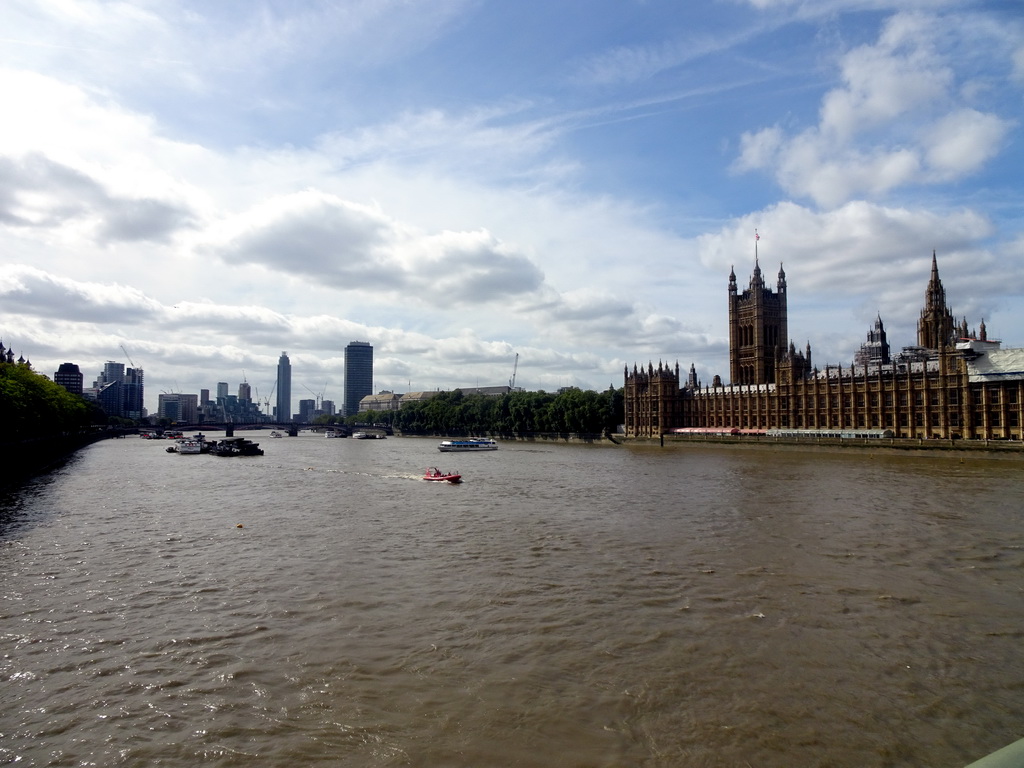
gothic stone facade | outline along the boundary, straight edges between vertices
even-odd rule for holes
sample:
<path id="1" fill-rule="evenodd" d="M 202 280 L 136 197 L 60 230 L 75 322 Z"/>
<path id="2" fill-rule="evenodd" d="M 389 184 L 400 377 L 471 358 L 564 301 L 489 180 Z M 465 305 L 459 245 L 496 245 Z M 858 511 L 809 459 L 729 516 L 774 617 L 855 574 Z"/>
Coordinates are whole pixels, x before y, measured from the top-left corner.
<path id="1" fill-rule="evenodd" d="M 627 437 L 657 437 L 679 427 L 758 430 L 777 429 L 889 429 L 899 438 L 1021 439 L 1024 396 L 1024 349 L 1001 349 L 999 343 L 988 340 L 983 322 L 980 335 L 969 334 L 966 322 L 956 324 L 948 307 L 933 253 L 932 270 L 918 327 L 918 344 L 892 360 L 877 355 L 861 356 L 851 367 L 827 366 L 823 372 L 811 367 L 811 346 L 798 353 L 792 343 L 784 347 L 787 326 L 785 273 L 780 269 L 777 291 L 766 287 L 757 265 L 748 290 L 738 292 L 734 272 L 729 280 L 730 385 L 724 385 L 717 376 L 709 386 L 698 383 L 693 365 L 685 383 L 680 380 L 679 367 L 662 364 L 625 370 L 625 426 Z M 885 341 L 880 319 L 868 337 L 870 345 Z"/>

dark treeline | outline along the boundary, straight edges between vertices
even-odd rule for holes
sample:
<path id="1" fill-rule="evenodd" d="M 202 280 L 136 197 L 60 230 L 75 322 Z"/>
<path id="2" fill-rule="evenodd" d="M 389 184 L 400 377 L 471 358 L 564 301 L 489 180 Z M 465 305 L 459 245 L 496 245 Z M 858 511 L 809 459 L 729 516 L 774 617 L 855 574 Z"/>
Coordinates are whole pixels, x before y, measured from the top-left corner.
<path id="1" fill-rule="evenodd" d="M 465 395 L 461 390 L 438 393 L 429 399 L 405 404 L 397 411 L 367 411 L 345 419 L 341 417 L 320 417 L 319 423 L 386 424 L 403 433 L 452 435 L 556 433 L 601 434 L 614 431 L 623 421 L 623 391 L 610 388 L 603 392 L 571 388 L 556 393 L 518 391 L 499 396 L 476 394 Z"/>
<path id="2" fill-rule="evenodd" d="M 3 441 L 15 441 L 27 439 L 47 438 L 86 431 L 94 424 L 105 424 L 107 420 L 100 409 L 80 396 L 72 394 L 46 377 L 36 373 L 28 365 L 5 363 L 0 365 L 0 427 Z"/>
<path id="3" fill-rule="evenodd" d="M 0 453 L 4 454 L 3 471 L 0 475 L 0 489 L 13 488 L 30 476 L 46 471 L 85 445 L 110 433 L 95 428 L 108 420 L 100 409 L 80 396 L 72 394 L 47 378 L 34 372 L 27 364 L 0 363 Z"/>

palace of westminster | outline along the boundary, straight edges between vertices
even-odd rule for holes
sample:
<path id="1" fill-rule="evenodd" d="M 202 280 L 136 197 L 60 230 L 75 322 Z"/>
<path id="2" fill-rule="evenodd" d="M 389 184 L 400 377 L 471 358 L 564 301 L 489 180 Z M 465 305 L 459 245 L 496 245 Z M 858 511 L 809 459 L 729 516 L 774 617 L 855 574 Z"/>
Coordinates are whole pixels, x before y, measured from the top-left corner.
<path id="1" fill-rule="evenodd" d="M 999 341 L 989 340 L 983 321 L 976 334 L 968 329 L 966 319 L 958 324 L 949 310 L 933 252 L 931 273 L 918 326 L 917 344 L 892 357 L 880 316 L 849 367 L 827 366 L 823 371 L 812 366 L 810 345 L 800 352 L 788 341 L 786 275 L 780 267 L 775 291 L 766 285 L 757 262 L 748 288 L 739 291 L 733 269 L 728 285 L 730 384 L 723 384 L 717 374 L 709 385 L 699 382 L 693 364 L 686 382 L 681 380 L 678 364 L 625 369 L 625 426 L 627 437 L 658 437 L 680 428 L 765 431 L 772 429 L 795 430 L 885 430 L 897 438 L 996 439 L 1020 440 L 1024 397 L 1024 349 L 1002 349 Z"/>

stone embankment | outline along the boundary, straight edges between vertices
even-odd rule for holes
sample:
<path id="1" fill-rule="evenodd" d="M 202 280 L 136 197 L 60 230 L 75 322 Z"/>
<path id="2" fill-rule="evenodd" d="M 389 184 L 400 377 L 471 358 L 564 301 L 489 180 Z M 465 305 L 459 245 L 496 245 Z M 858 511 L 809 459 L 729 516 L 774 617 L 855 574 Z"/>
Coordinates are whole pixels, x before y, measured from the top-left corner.
<path id="1" fill-rule="evenodd" d="M 757 436 L 667 435 L 660 438 L 630 438 L 617 440 L 628 444 L 674 446 L 679 447 L 709 445 L 778 450 L 870 450 L 878 452 L 903 453 L 911 452 L 932 454 L 985 456 L 1018 460 L 1024 460 L 1024 442 L 1005 440 L 970 440 L 885 438 L 875 439 L 853 438 L 792 438 Z"/>

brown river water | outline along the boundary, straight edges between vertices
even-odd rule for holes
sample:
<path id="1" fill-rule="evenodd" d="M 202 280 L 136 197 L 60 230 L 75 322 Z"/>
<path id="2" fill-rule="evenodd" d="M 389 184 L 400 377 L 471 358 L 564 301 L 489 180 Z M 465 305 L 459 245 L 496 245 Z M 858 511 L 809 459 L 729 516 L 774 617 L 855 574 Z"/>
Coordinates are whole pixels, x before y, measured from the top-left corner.
<path id="1" fill-rule="evenodd" d="M 1024 735 L 1024 462 L 944 455 L 881 455 L 868 450 L 836 453 L 700 447 L 641 447 L 511 443 L 487 455 L 439 454 L 432 439 L 328 440 L 310 433 L 281 440 L 256 432 L 266 456 L 232 459 L 167 454 L 165 442 L 130 438 L 91 445 L 62 468 L 0 499 L 0 763 L 24 766 L 518 766 L 959 767 Z M 462 485 L 423 482 L 423 468 L 462 471 Z"/>

